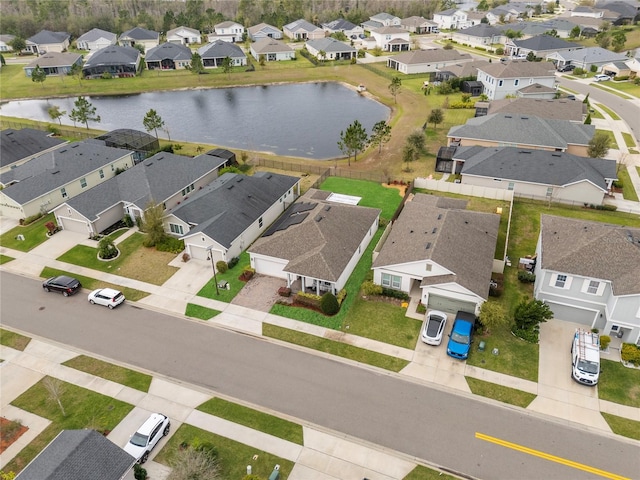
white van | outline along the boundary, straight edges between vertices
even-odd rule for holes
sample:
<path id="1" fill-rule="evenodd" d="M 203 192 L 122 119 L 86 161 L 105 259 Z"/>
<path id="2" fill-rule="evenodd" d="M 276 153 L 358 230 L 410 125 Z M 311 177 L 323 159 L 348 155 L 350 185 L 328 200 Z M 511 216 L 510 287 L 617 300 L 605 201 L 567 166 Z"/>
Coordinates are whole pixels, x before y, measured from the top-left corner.
<path id="1" fill-rule="evenodd" d="M 598 382 L 600 370 L 600 343 L 598 334 L 588 331 L 578 329 L 575 333 L 571 349 L 572 361 L 572 377 L 580 383 L 590 386 L 595 386 Z"/>

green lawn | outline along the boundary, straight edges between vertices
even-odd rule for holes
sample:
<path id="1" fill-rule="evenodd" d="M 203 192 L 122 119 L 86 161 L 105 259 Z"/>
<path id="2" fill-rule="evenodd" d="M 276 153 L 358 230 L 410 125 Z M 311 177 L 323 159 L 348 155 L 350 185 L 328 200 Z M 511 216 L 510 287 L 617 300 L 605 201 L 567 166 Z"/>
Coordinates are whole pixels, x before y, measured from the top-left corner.
<path id="1" fill-rule="evenodd" d="M 594 108 L 592 108 L 589 113 L 592 119 L 603 119 L 605 118 L 604 115 Z"/>
<path id="2" fill-rule="evenodd" d="M 123 367 L 106 362 L 98 359 L 83 355 L 80 355 L 63 363 L 63 365 L 124 385 L 144 392 L 148 392 L 153 376 L 145 374 Z"/>
<path id="3" fill-rule="evenodd" d="M 213 445 L 216 449 L 221 470 L 220 479 L 240 479 L 245 477 L 247 464 L 252 466 L 252 473 L 264 479 L 268 478 L 276 464 L 280 464 L 280 480 L 286 480 L 294 465 L 291 461 L 258 450 L 254 448 L 184 423 L 178 428 L 155 458 L 155 461 L 170 466 L 179 450 L 181 444 L 197 444 L 208 443 Z"/>
<path id="4" fill-rule="evenodd" d="M 602 104 L 596 103 L 594 103 L 594 105 L 603 110 L 614 120 L 620 120 L 621 118 L 612 110 L 606 106 Z"/>
<path id="5" fill-rule="evenodd" d="M 525 408 L 536 398 L 537 395 L 512 388 L 492 383 L 466 376 L 465 378 L 471 390 L 474 394 L 497 400 L 501 402 Z"/>
<path id="6" fill-rule="evenodd" d="M 619 182 L 622 182 L 623 188 L 623 197 L 625 200 L 638 201 L 638 194 L 635 189 L 634 185 L 631 180 L 627 168 L 623 167 L 619 169 L 617 174 Z"/>
<path id="7" fill-rule="evenodd" d="M 47 230 L 44 224 L 50 221 L 55 222 L 54 215 L 51 213 L 28 225 L 24 226 L 17 226 L 6 232 L 0 236 L 0 245 L 7 248 L 27 252 L 46 241 L 48 238 L 46 234 Z M 20 234 L 24 236 L 24 240 L 18 240 L 17 237 Z"/>
<path id="8" fill-rule="evenodd" d="M 0 328 L 0 344 L 17 350 L 24 351 L 32 338 L 4 329 Z"/>
<path id="9" fill-rule="evenodd" d="M 329 177 L 321 184 L 320 189 L 327 191 L 361 197 L 363 198 L 358 205 L 368 207 L 377 208 L 381 210 L 381 217 L 387 219 L 391 219 L 402 200 L 398 190 L 384 187 L 379 183 L 362 180 L 355 180 L 338 177 Z"/>
<path id="10" fill-rule="evenodd" d="M 596 129 L 595 132 L 598 133 L 602 133 L 606 134 L 609 138 L 611 143 L 610 146 L 611 149 L 617 149 L 619 148 L 613 132 L 614 131 L 608 130 Z"/>
<path id="11" fill-rule="evenodd" d="M 214 317 L 220 313 L 220 311 L 201 306 L 196 304 L 188 303 L 186 307 L 185 314 L 186 316 L 195 318 L 203 320 L 208 320 Z"/>
<path id="12" fill-rule="evenodd" d="M 623 82 L 607 82 L 607 86 L 608 86 L 620 92 L 622 92 L 640 99 L 640 86 L 636 85 L 633 82 L 625 81 Z M 624 96 L 625 99 L 629 97 Z"/>
<path id="13" fill-rule="evenodd" d="M 631 134 L 626 132 L 622 132 L 622 135 L 624 139 L 625 143 L 628 148 L 633 148 L 636 146 L 636 142 Z"/>
<path id="14" fill-rule="evenodd" d="M 76 429 L 91 428 L 102 432 L 111 430 L 132 410 L 133 406 L 120 401 L 68 383 L 61 382 L 62 390 L 60 401 L 65 411 L 66 417 L 62 413 L 56 401 L 50 400 L 48 391 L 44 385 L 46 377 L 10 403 L 17 407 L 50 420 L 52 423 L 27 446 L 10 462 L 5 466 L 4 470 L 18 472 L 24 468 L 29 462 L 63 430 L 68 429 Z"/>
<path id="15" fill-rule="evenodd" d="M 626 368 L 622 363 L 603 359 L 601 362 L 602 371 L 598 383 L 598 393 L 600 399 L 634 407 L 640 408 L 640 369 Z"/>
<path id="16" fill-rule="evenodd" d="M 293 422 L 241 405 L 218 398 L 213 398 L 197 407 L 198 410 L 230 421 L 263 432 L 299 445 L 303 445 L 303 431 L 302 426 Z"/>
<path id="17" fill-rule="evenodd" d="M 419 465 L 406 476 L 405 476 L 403 480 L 456 480 L 460 477 L 454 477 L 450 475 Z"/>
<path id="18" fill-rule="evenodd" d="M 0 254 L 0 265 L 10 262 L 10 261 L 14 260 L 14 258 L 6 255 Z"/>
<path id="19" fill-rule="evenodd" d="M 100 288 L 111 288 L 119 290 L 124 294 L 127 300 L 133 301 L 137 301 L 149 295 L 149 293 L 127 287 L 122 287 L 122 286 L 80 275 L 63 270 L 45 267 L 39 275 L 43 278 L 48 278 L 60 275 L 64 275 L 71 276 L 79 280 L 83 287 L 88 290 L 94 290 Z"/>
<path id="20" fill-rule="evenodd" d="M 343 343 L 288 329 L 269 324 L 263 323 L 263 335 L 266 336 L 334 355 L 399 373 L 409 362 L 400 359 Z"/>
<path id="21" fill-rule="evenodd" d="M 617 96 L 624 99 L 629 99 L 629 95 L 622 93 L 621 89 L 617 88 L 613 86 L 614 82 L 612 82 L 609 81 L 604 83 L 610 84 L 612 88 L 608 88 L 596 82 L 593 82 L 590 84 L 591 86 L 607 92 Z"/>
<path id="22" fill-rule="evenodd" d="M 610 414 L 604 412 L 600 412 L 614 433 L 620 435 L 637 440 L 640 440 L 640 422 L 626 418 Z"/>
<path id="23" fill-rule="evenodd" d="M 244 286 L 246 283 L 238 278 L 242 273 L 244 269 L 250 266 L 250 261 L 249 254 L 245 251 L 240 256 L 240 261 L 232 268 L 223 273 L 216 272 L 216 276 L 218 283 L 225 281 L 230 285 L 228 290 L 218 288 L 216 293 L 216 284 L 214 280 L 212 267 L 210 280 L 204 285 L 197 295 L 203 297 L 222 301 L 227 303 L 231 301 Z"/>

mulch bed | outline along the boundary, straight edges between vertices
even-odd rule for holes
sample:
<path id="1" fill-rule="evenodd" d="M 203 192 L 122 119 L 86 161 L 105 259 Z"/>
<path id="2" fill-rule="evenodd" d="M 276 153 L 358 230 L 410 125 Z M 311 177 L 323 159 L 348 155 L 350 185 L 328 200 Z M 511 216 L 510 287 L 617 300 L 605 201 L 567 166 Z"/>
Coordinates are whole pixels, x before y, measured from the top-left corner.
<path id="1" fill-rule="evenodd" d="M 3 417 L 0 417 L 0 453 L 2 453 L 20 437 L 24 433 L 28 430 L 28 427 L 21 425 L 17 422 L 11 421 Z"/>

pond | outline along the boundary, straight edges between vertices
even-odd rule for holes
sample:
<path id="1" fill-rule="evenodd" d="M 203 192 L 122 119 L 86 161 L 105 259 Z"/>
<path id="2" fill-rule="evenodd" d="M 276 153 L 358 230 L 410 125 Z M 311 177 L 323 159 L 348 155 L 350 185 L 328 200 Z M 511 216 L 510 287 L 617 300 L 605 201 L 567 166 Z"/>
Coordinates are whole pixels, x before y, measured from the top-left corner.
<path id="1" fill-rule="evenodd" d="M 341 133 L 357 118 L 370 135 L 374 123 L 389 118 L 389 108 L 341 84 L 333 82 L 254 86 L 213 89 L 198 89 L 116 96 L 91 96 L 87 99 L 96 109 L 96 114 L 102 118 L 100 123 L 89 123 L 90 127 L 108 131 L 121 128 L 129 128 L 144 131 L 143 120 L 148 109 L 155 109 L 165 122 L 165 131 L 158 131 L 158 135 L 174 142 L 182 141 L 217 145 L 231 149 L 268 152 L 280 155 L 320 160 L 343 156 L 337 145 Z M 67 113 L 61 119 L 63 124 L 74 125 L 67 115 L 73 110 L 75 97 L 44 100 L 22 100 L 3 103 L 0 107 L 0 115 L 51 122 L 47 109 L 55 105 Z"/>

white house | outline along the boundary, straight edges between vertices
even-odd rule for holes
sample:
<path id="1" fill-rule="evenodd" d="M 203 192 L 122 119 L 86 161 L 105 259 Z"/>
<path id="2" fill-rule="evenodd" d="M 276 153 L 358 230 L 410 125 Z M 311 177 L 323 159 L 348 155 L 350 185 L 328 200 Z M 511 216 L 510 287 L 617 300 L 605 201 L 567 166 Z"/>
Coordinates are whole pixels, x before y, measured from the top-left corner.
<path id="1" fill-rule="evenodd" d="M 371 30 L 371 37 L 376 41 L 376 47 L 378 47 L 384 51 L 392 52 L 407 51 L 410 49 L 410 34 L 409 32 L 398 27 L 393 26 L 387 27 L 386 26 Z"/>
<path id="2" fill-rule="evenodd" d="M 15 36 L 10 34 L 0 34 L 0 52 L 8 52 L 13 51 L 11 44 L 15 38 Z"/>
<path id="3" fill-rule="evenodd" d="M 234 43 L 243 41 L 243 37 L 245 32 L 244 26 L 234 21 L 225 21 L 214 25 L 214 33 L 208 36 L 209 43 L 218 40 Z"/>
<path id="4" fill-rule="evenodd" d="M 497 62 L 478 68 L 478 73 L 477 80 L 483 84 L 484 92 L 490 100 L 495 100 L 502 99 L 508 96 L 516 96 L 519 90 L 532 85 L 537 84 L 550 89 L 554 89 L 556 85 L 555 66 L 552 62 L 529 62 L 525 60 L 512 60 L 505 63 Z M 556 94 L 552 91 L 551 99 Z"/>
<path id="5" fill-rule="evenodd" d="M 70 35 L 65 32 L 54 32 L 46 30 L 43 30 L 26 40 L 26 51 L 36 54 L 47 53 L 61 53 L 67 50 L 70 44 Z"/>
<path id="6" fill-rule="evenodd" d="M 494 44 L 502 43 L 504 37 L 502 32 L 493 26 L 486 24 L 481 24 L 453 32 L 452 37 L 453 40 L 463 45 L 473 47 L 478 47 L 490 50 Z"/>
<path id="7" fill-rule="evenodd" d="M 404 52 L 397 55 L 391 56 L 387 59 L 387 66 L 402 73 L 409 74 L 438 72 L 448 66 L 460 64 L 474 60 L 468 53 L 461 53 L 453 49 L 449 50 L 439 49 L 430 49 L 428 50 L 416 50 L 408 52 Z"/>
<path id="8" fill-rule="evenodd" d="M 284 26 L 283 29 L 284 35 L 293 40 L 310 40 L 324 38 L 325 34 L 324 30 L 310 23 L 303 19 L 299 19 Z"/>
<path id="9" fill-rule="evenodd" d="M 341 18 L 327 23 L 323 23 L 322 27 L 326 33 L 330 35 L 339 32 L 344 34 L 349 38 L 354 38 L 364 33 L 364 27 L 356 25 L 346 20 Z"/>
<path id="10" fill-rule="evenodd" d="M 439 33 L 438 24 L 420 16 L 413 16 L 402 19 L 399 27 L 408 31 L 412 33 L 419 34 Z"/>
<path id="11" fill-rule="evenodd" d="M 187 46 L 194 43 L 202 43 L 202 37 L 200 31 L 198 30 L 183 26 L 181 26 L 174 29 L 168 31 L 166 35 L 167 42 L 171 43 L 175 43 Z"/>
<path id="12" fill-rule="evenodd" d="M 289 60 L 295 59 L 295 51 L 288 45 L 281 41 L 270 38 L 262 38 L 252 43 L 250 47 L 250 53 L 258 62 L 262 56 L 267 62 Z"/>
<path id="13" fill-rule="evenodd" d="M 458 9 L 453 8 L 439 12 L 434 14 L 433 20 L 438 26 L 439 30 L 449 30 L 464 29 L 481 23 L 480 19 L 470 18 L 469 13 Z"/>
<path id="14" fill-rule="evenodd" d="M 278 40 L 282 39 L 283 35 L 282 31 L 275 27 L 271 25 L 265 23 L 261 23 L 248 28 L 247 31 L 249 37 L 252 41 L 256 41 L 263 38 L 270 38 Z"/>
<path id="15" fill-rule="evenodd" d="M 385 12 L 381 12 L 370 17 L 369 20 L 363 22 L 361 25 L 366 31 L 370 31 L 377 28 L 393 26 L 400 27 L 401 23 L 401 19 L 394 15 Z"/>
<path id="16" fill-rule="evenodd" d="M 145 52 L 154 47 L 158 46 L 160 39 L 160 33 L 139 27 L 136 27 L 123 33 L 119 36 L 118 41 L 119 45 L 124 46 L 134 47 L 138 45 L 143 47 Z"/>
<path id="17" fill-rule="evenodd" d="M 308 40 L 305 45 L 309 53 L 320 60 L 349 60 L 357 57 L 357 50 L 353 47 L 332 37 L 321 38 L 323 39 Z M 325 52 L 323 57 L 320 52 Z"/>
<path id="18" fill-rule="evenodd" d="M 103 30 L 98 28 L 94 28 L 80 36 L 76 41 L 77 48 L 80 50 L 84 50 L 95 51 L 113 45 L 117 44 L 117 34 Z"/>

